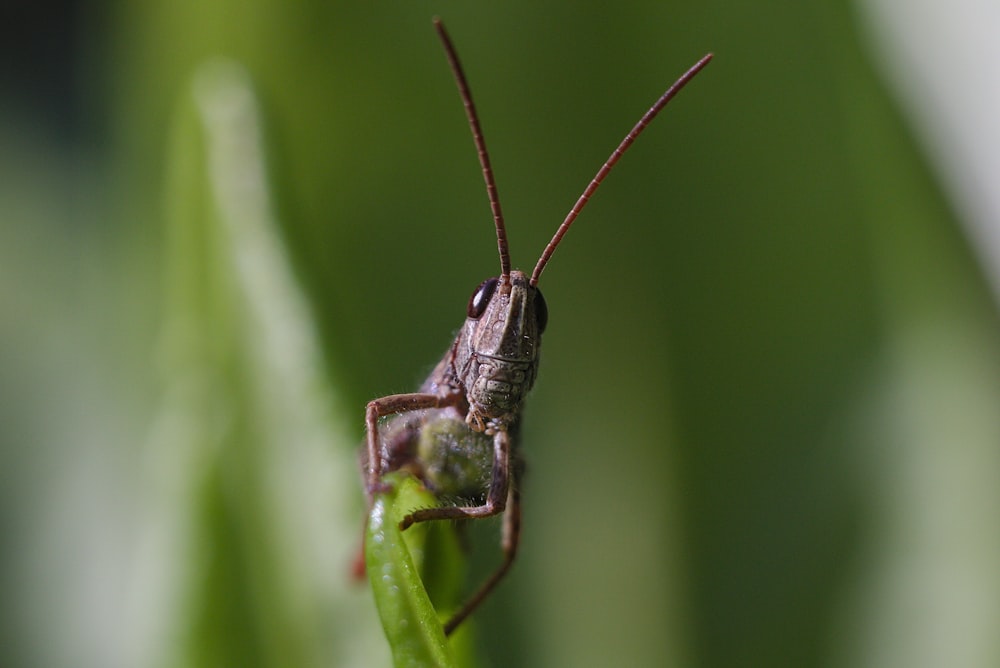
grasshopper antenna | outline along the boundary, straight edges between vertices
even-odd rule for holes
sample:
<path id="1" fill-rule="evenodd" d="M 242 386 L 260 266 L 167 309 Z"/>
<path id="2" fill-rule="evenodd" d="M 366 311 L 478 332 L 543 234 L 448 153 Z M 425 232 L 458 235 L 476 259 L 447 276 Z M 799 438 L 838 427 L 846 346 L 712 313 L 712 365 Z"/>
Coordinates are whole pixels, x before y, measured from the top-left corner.
<path id="1" fill-rule="evenodd" d="M 563 237 L 601 183 L 624 153 L 652 120 L 681 89 L 712 60 L 713 54 L 709 53 L 703 57 L 668 88 L 656 102 L 643 116 L 613 152 L 595 176 L 574 205 L 544 250 L 534 269 L 529 282 L 530 286 L 537 286 L 541 274 Z"/>
<path id="2" fill-rule="evenodd" d="M 509 277 L 511 269 L 507 236 L 493 172 L 479 120 L 468 84 L 452 42 L 440 18 L 434 17 L 434 26 L 443 45 L 461 96 L 477 150 L 496 228 L 498 248 L 501 264 L 501 276 L 504 281 Z"/>

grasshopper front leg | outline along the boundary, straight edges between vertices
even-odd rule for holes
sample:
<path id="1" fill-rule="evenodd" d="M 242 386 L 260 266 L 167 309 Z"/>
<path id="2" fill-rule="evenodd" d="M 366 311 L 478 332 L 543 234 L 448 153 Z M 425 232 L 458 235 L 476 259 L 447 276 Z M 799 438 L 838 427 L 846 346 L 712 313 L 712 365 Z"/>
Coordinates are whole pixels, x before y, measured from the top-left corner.
<path id="1" fill-rule="evenodd" d="M 440 408 L 457 405 L 461 400 L 461 394 L 453 393 L 443 395 L 427 393 L 411 393 L 392 395 L 373 400 L 366 405 L 366 444 L 368 459 L 367 466 L 366 489 L 369 505 L 371 506 L 374 494 L 383 490 L 384 486 L 380 481 L 384 466 L 382 454 L 379 444 L 379 419 L 392 415 L 427 409 Z"/>

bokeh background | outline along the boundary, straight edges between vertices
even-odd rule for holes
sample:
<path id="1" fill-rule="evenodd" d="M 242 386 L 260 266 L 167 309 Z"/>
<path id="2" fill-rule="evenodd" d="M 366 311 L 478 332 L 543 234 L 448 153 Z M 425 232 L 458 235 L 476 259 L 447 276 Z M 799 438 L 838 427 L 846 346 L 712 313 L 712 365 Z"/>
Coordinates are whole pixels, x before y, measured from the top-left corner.
<path id="1" fill-rule="evenodd" d="M 523 448 L 528 464 L 522 558 L 476 621 L 483 666 L 1000 666 L 1000 326 L 996 310 L 1000 271 L 998 10 L 986 2 L 907 1 L 534 3 L 190 1 L 26 3 L 5 3 L 0 62 L 0 664 L 6 666 L 378 666 L 390 662 L 369 594 L 347 578 L 364 508 L 354 464 L 368 398 L 414 388 L 445 350 L 472 289 L 498 265 L 486 198 L 462 109 L 430 19 L 442 15 L 464 60 L 492 154 L 516 266 L 527 269 L 610 150 L 666 86 L 707 50 L 717 58 L 666 110 L 609 177 L 550 264 L 542 282 L 551 313 L 539 382 L 527 408 Z M 498 523 L 476 534 L 476 560 L 489 565 Z M 251 242 L 230 228 L 256 220 Z"/>

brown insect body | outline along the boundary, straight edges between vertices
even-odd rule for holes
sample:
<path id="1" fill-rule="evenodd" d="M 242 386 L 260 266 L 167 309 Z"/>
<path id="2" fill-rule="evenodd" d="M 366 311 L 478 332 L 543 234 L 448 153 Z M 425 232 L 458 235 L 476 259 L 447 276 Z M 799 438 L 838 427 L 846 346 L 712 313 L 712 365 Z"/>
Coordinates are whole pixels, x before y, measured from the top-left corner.
<path id="1" fill-rule="evenodd" d="M 481 603 L 510 568 L 518 549 L 521 511 L 518 478 L 521 468 L 516 455 L 521 407 L 537 376 L 540 342 L 548 317 L 545 301 L 537 284 L 542 271 L 572 222 L 615 163 L 658 112 L 712 57 L 704 56 L 657 100 L 610 156 L 568 214 L 539 259 L 531 275 L 511 269 L 505 228 L 493 175 L 472 97 L 451 42 L 439 20 L 434 22 L 443 43 L 462 98 L 478 151 L 495 222 L 502 274 L 481 283 L 470 298 L 466 320 L 450 348 L 417 393 L 393 395 L 370 401 L 366 411 L 366 450 L 362 458 L 369 501 L 382 488 L 381 477 L 388 472 L 405 468 L 413 473 L 441 499 L 464 499 L 466 503 L 414 510 L 401 521 L 402 530 L 421 521 L 471 519 L 503 514 L 502 564 L 443 627 L 448 635 Z"/>

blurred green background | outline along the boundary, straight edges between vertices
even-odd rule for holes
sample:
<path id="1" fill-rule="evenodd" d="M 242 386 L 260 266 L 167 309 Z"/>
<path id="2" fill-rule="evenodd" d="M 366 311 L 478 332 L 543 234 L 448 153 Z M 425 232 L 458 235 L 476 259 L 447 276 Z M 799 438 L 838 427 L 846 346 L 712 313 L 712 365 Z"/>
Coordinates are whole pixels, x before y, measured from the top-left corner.
<path id="1" fill-rule="evenodd" d="M 962 198 L 964 155 L 944 152 L 935 124 L 950 121 L 907 94 L 904 34 L 947 64 L 983 26 L 960 12 L 928 28 L 924 4 L 821 2 L 694 3 L 156 2 L 12 3 L 6 13 L 0 116 L 0 592 L 0 664 L 7 666 L 378 666 L 390 661 L 367 590 L 348 581 L 364 507 L 354 464 L 367 399 L 416 387 L 444 351 L 473 288 L 497 268 L 489 211 L 468 128 L 430 17 L 442 16 L 464 61 L 492 154 L 516 267 L 528 269 L 591 176 L 638 117 L 677 76 L 708 50 L 717 58 L 664 112 L 609 177 L 549 265 L 542 283 L 550 310 L 540 377 L 527 409 L 523 447 L 528 462 L 521 557 L 512 574 L 475 619 L 484 666 L 1000 666 L 1000 339 L 989 249 L 966 236 L 980 205 Z M 206 122 L 204 92 L 219 56 L 244 67 L 256 92 L 267 173 L 247 201 L 274 235 L 260 246 L 290 268 L 240 274 L 225 233 L 218 184 L 255 160 L 211 164 L 212 142 L 232 127 Z M 498 522 L 476 533 L 476 560 L 492 564 Z M 996 129 L 975 123 L 972 100 L 966 131 L 989 146 Z M 927 74 L 965 81 L 958 70 Z"/>

